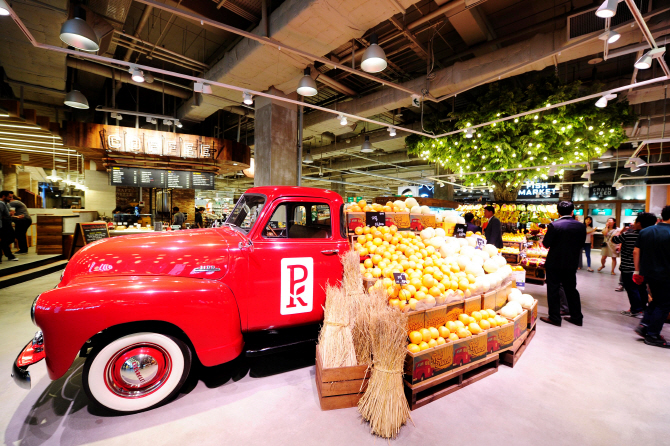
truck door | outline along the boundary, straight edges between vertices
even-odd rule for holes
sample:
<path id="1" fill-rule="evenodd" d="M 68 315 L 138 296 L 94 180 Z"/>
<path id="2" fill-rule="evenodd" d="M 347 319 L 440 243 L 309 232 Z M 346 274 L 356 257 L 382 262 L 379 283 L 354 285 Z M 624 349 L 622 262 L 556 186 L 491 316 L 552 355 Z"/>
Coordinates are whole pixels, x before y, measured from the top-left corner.
<path id="1" fill-rule="evenodd" d="M 248 312 L 248 331 L 259 330 L 313 323 L 322 320 L 326 283 L 337 284 L 341 279 L 343 270 L 338 255 L 348 249 L 348 242 L 341 236 L 339 225 L 332 224 L 340 218 L 331 218 L 340 209 L 332 209 L 330 201 L 321 199 L 292 197 L 276 200 L 271 210 L 253 240 L 254 246 L 249 258 L 250 285 L 254 289 L 249 293 Z"/>

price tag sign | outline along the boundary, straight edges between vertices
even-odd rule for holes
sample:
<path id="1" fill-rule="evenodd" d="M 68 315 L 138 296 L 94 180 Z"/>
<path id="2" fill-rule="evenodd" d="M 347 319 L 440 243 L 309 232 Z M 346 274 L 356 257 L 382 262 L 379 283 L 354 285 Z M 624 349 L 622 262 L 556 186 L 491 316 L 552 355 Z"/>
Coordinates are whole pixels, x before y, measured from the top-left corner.
<path id="1" fill-rule="evenodd" d="M 394 279 L 396 284 L 403 285 L 408 284 L 409 282 L 405 273 L 399 273 L 395 272 L 393 273 Z"/>
<path id="2" fill-rule="evenodd" d="M 467 229 L 467 225 L 463 224 L 456 224 L 454 230 L 454 235 L 452 235 L 456 238 L 465 238 L 466 236 Z"/>
<path id="3" fill-rule="evenodd" d="M 482 250 L 486 244 L 486 241 L 481 237 L 477 236 L 476 244 L 475 248 L 481 250 Z"/>
<path id="4" fill-rule="evenodd" d="M 366 212 L 366 225 L 370 227 L 374 227 L 385 226 L 385 221 L 386 221 L 384 212 Z"/>

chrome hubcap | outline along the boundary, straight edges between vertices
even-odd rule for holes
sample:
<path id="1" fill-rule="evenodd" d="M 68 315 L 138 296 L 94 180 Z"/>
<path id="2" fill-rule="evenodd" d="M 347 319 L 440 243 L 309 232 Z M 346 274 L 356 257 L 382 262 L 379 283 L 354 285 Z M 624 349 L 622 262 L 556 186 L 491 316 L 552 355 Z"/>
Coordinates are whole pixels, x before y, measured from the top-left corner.
<path id="1" fill-rule="evenodd" d="M 129 345 L 118 352 L 107 362 L 105 373 L 105 381 L 109 390 L 120 397 L 129 398 L 140 398 L 148 395 L 159 389 L 169 377 L 172 369 L 172 361 L 168 352 L 161 345 L 146 343 Z"/>
<path id="2" fill-rule="evenodd" d="M 127 385 L 140 387 L 153 379 L 158 372 L 158 364 L 154 357 L 147 354 L 142 354 L 130 357 L 121 365 L 120 375 L 122 379 Z"/>

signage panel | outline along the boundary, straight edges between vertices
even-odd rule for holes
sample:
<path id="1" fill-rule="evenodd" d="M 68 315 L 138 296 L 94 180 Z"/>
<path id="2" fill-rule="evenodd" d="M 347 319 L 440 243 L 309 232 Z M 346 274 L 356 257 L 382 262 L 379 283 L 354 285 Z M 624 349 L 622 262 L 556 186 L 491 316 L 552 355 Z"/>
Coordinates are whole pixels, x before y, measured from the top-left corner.
<path id="1" fill-rule="evenodd" d="M 207 172 L 192 172 L 191 184 L 194 189 L 209 190 L 215 190 L 215 174 Z"/>
<path id="2" fill-rule="evenodd" d="M 110 185 L 117 186 L 130 186 L 139 187 L 138 173 L 136 168 L 116 167 L 112 167 L 110 174 Z"/>

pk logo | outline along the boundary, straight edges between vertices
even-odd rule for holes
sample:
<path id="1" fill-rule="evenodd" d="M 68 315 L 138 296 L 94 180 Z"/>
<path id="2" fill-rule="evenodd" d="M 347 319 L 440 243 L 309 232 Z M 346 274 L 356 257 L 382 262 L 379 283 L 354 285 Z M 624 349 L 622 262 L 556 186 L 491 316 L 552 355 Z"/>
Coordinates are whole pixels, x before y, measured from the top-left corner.
<path id="1" fill-rule="evenodd" d="M 287 315 L 311 312 L 313 308 L 313 295 L 314 275 L 313 258 L 285 258 L 281 260 L 281 281 L 280 314 Z"/>

